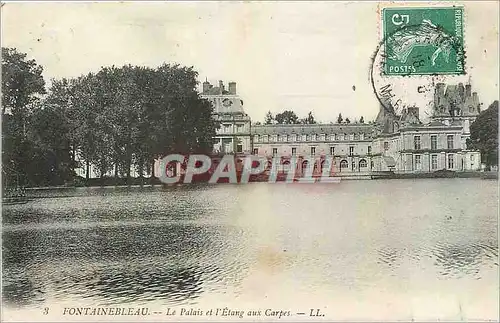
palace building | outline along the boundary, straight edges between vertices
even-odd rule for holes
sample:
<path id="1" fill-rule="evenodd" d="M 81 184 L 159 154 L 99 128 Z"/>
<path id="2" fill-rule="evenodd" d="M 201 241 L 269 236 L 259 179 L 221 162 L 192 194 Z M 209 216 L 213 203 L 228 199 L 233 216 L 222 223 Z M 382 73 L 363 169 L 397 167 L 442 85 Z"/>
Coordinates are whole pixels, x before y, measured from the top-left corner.
<path id="1" fill-rule="evenodd" d="M 250 154 L 252 150 L 251 147 L 251 135 L 250 137 L 251 122 L 250 117 L 244 112 L 243 105 L 243 100 L 237 95 L 235 82 L 229 82 L 227 91 L 222 81 L 219 81 L 219 86 L 215 87 L 205 80 L 202 90 L 201 97 L 209 100 L 214 108 L 214 118 L 220 122 L 221 126 L 218 130 L 215 139 L 214 152 L 223 154 L 226 153 L 235 153 Z"/>
<path id="2" fill-rule="evenodd" d="M 252 154 L 271 158 L 275 156 L 282 157 L 283 165 L 288 165 L 293 155 L 305 164 L 308 157 L 317 157 L 318 163 L 327 156 L 333 158 L 333 174 L 368 174 L 376 172 L 393 171 L 397 173 L 409 173 L 432 172 L 440 170 L 463 171 L 475 171 L 481 168 L 480 152 L 467 150 L 466 139 L 470 136 L 469 127 L 480 112 L 480 105 L 477 93 L 471 93 L 471 85 L 446 85 L 441 83 L 436 85 L 433 111 L 429 122 L 425 124 L 420 121 L 418 107 L 405 108 L 399 116 L 393 109 L 381 106 L 376 120 L 367 124 L 362 123 L 322 124 L 292 124 L 252 125 L 249 116 L 244 112 L 243 101 L 236 93 L 236 83 L 230 82 L 227 92 L 221 80 L 216 88 L 206 81 L 203 85 L 202 97 L 211 101 L 215 109 L 214 117 L 222 123 L 215 139 L 214 152 L 221 153 Z M 304 165 L 298 165 L 299 171 L 303 169 Z"/>

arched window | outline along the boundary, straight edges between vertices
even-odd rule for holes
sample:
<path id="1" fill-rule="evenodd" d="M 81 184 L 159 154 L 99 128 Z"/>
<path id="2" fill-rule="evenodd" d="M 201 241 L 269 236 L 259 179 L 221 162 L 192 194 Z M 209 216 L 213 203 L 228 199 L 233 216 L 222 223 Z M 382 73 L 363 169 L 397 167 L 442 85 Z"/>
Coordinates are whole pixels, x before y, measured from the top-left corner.
<path id="1" fill-rule="evenodd" d="M 365 159 L 361 159 L 359 162 L 359 168 L 363 168 L 367 167 L 367 161 Z"/>
<path id="2" fill-rule="evenodd" d="M 340 168 L 348 168 L 348 164 L 347 160 L 342 160 L 340 163 Z"/>

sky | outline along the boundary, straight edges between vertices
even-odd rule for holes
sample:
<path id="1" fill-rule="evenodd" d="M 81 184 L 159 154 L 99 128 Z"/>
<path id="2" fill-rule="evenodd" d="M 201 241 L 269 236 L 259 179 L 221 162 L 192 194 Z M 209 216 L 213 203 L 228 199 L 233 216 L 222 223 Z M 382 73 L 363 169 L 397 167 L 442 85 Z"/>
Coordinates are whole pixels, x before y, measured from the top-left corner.
<path id="1" fill-rule="evenodd" d="M 335 121 L 339 113 L 352 119 L 372 120 L 378 112 L 379 105 L 369 78 L 371 63 L 382 33 L 378 11 L 381 4 L 374 2 L 334 2 L 163 2 L 51 3 L 47 2 L 7 3 L 2 7 L 2 47 L 15 47 L 43 66 L 45 79 L 71 77 L 99 70 L 101 66 L 132 64 L 136 65 L 157 66 L 163 63 L 176 63 L 193 67 L 198 71 L 200 84 L 206 77 L 211 83 L 236 81 L 238 93 L 244 101 L 244 108 L 254 121 L 262 121 L 267 111 L 278 113 L 284 110 L 293 110 L 300 118 L 312 111 L 317 120 L 324 122 Z M 498 98 L 499 69 L 498 18 L 499 3 L 495 1 L 448 3 L 465 6 L 465 19 L 464 23 L 467 76 L 453 76 L 445 80 L 453 84 L 471 79 L 473 91 L 477 91 L 485 106 Z"/>

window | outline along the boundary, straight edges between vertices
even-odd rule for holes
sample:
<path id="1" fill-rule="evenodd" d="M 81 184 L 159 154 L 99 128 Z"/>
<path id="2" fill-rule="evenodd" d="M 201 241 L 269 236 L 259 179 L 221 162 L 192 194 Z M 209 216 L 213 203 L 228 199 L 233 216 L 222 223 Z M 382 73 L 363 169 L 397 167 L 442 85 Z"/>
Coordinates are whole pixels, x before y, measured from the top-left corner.
<path id="1" fill-rule="evenodd" d="M 254 141 L 257 142 L 261 141 L 260 140 L 260 136 L 256 135 L 254 137 Z"/>
<path id="2" fill-rule="evenodd" d="M 258 148 L 254 148 L 253 150 L 253 154 L 256 155 L 258 154 Z"/>
<path id="3" fill-rule="evenodd" d="M 290 135 L 286 135 L 286 142 L 289 142 L 290 140 Z"/>
<path id="4" fill-rule="evenodd" d="M 307 135 L 303 134 L 305 135 L 302 135 L 302 141 L 306 141 L 307 139 Z"/>
<path id="5" fill-rule="evenodd" d="M 470 155 L 470 160 L 473 164 L 474 160 L 474 155 Z"/>
<path id="6" fill-rule="evenodd" d="M 420 150 L 421 148 L 420 136 L 414 136 L 414 149 L 416 150 Z"/>
<path id="7" fill-rule="evenodd" d="M 277 142 L 277 135 L 273 135 L 272 137 L 272 141 L 275 142 Z"/>
<path id="8" fill-rule="evenodd" d="M 317 139 L 317 135 L 316 134 L 312 134 L 311 137 L 311 141 L 316 141 Z"/>
<path id="9" fill-rule="evenodd" d="M 359 138 L 361 139 L 359 140 L 364 140 L 364 133 L 360 133 Z"/>
<path id="10" fill-rule="evenodd" d="M 272 152 L 273 156 L 276 156 L 277 154 L 277 148 L 272 148 Z"/>
<path id="11" fill-rule="evenodd" d="M 331 146 L 333 147 L 330 147 L 330 155 L 334 155 L 335 151 L 335 147 Z"/>
<path id="12" fill-rule="evenodd" d="M 241 144 L 237 144 L 237 153 L 241 153 L 243 151 L 242 146 Z"/>
<path id="13" fill-rule="evenodd" d="M 266 142 L 268 142 L 268 135 L 264 135 L 263 137 L 263 141 Z"/>
<path id="14" fill-rule="evenodd" d="M 437 163 L 437 157 L 439 156 L 435 155 L 432 155 L 431 158 L 431 168 L 434 170 L 438 168 Z"/>
<path id="15" fill-rule="evenodd" d="M 365 168 L 367 167 L 367 163 L 365 159 L 361 159 L 359 162 L 359 168 Z"/>
<path id="16" fill-rule="evenodd" d="M 372 147 L 370 146 L 368 146 L 368 154 L 370 155 L 372 151 Z"/>
<path id="17" fill-rule="evenodd" d="M 415 155 L 415 166 L 416 170 L 421 170 L 421 155 Z"/>
<path id="18" fill-rule="evenodd" d="M 454 149 L 453 140 L 453 135 L 448 135 L 447 138 L 447 145 L 448 149 Z"/>
<path id="19" fill-rule="evenodd" d="M 243 132 L 243 125 L 237 125 L 237 132 Z"/>
<path id="20" fill-rule="evenodd" d="M 311 155 L 315 155 L 316 152 L 315 147 L 311 147 L 310 150 Z"/>
<path id="21" fill-rule="evenodd" d="M 324 134 L 320 134 L 319 140 L 321 141 L 325 141 L 325 135 Z"/>
<path id="22" fill-rule="evenodd" d="M 454 167 L 454 155 L 452 154 L 448 154 L 448 169 L 453 169 Z"/>
<path id="23" fill-rule="evenodd" d="M 349 149 L 349 154 L 351 157 L 354 153 L 354 146 L 350 146 Z"/>
<path id="24" fill-rule="evenodd" d="M 297 135 L 296 134 L 292 134 L 291 138 L 292 136 L 291 141 L 293 141 L 293 142 L 297 140 Z"/>
<path id="25" fill-rule="evenodd" d="M 294 157 L 296 154 L 296 148 L 294 147 L 292 147 L 292 151 L 291 152 Z"/>
<path id="26" fill-rule="evenodd" d="M 351 141 L 355 139 L 354 136 L 354 134 L 350 134 L 349 138 Z"/>
<path id="27" fill-rule="evenodd" d="M 388 150 L 389 148 L 389 143 L 388 142 L 384 142 L 384 150 Z"/>
<path id="28" fill-rule="evenodd" d="M 346 160 L 342 160 L 340 163 L 340 168 L 348 168 L 348 162 Z"/>
<path id="29" fill-rule="evenodd" d="M 436 150 L 437 148 L 437 136 L 435 135 L 431 135 L 431 150 Z"/>

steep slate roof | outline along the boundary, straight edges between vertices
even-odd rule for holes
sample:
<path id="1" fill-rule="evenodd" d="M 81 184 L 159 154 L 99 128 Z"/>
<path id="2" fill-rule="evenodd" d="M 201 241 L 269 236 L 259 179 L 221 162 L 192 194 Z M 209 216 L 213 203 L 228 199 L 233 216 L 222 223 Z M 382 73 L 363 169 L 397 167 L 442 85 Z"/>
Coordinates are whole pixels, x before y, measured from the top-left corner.
<path id="1" fill-rule="evenodd" d="M 421 125 L 409 125 L 404 128 L 399 129 L 402 131 L 406 130 L 427 129 L 431 128 L 442 129 L 452 129 L 454 130 L 462 128 L 462 124 L 458 120 L 454 120 L 450 125 L 447 125 L 437 120 L 434 120 L 429 123 Z"/>
<path id="2" fill-rule="evenodd" d="M 321 134 L 340 134 L 363 133 L 369 135 L 371 135 L 374 129 L 373 125 L 369 124 L 304 124 L 306 125 L 298 124 L 276 124 L 272 125 L 252 125 L 252 133 L 257 135 L 276 134 L 314 134 L 312 133 Z"/>
<path id="3" fill-rule="evenodd" d="M 436 120 L 434 120 L 429 123 L 423 126 L 431 126 L 429 127 L 435 126 L 439 126 L 441 127 L 446 125 L 441 122 Z"/>

